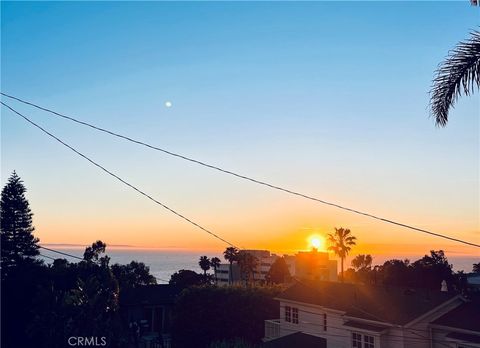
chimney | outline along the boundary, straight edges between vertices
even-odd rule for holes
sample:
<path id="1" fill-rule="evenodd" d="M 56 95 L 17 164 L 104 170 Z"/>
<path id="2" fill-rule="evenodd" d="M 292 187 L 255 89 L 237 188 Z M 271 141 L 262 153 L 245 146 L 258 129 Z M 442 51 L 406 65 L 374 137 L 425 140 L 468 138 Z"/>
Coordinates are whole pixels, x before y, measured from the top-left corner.
<path id="1" fill-rule="evenodd" d="M 444 279 L 441 283 L 441 292 L 448 292 L 447 282 Z"/>

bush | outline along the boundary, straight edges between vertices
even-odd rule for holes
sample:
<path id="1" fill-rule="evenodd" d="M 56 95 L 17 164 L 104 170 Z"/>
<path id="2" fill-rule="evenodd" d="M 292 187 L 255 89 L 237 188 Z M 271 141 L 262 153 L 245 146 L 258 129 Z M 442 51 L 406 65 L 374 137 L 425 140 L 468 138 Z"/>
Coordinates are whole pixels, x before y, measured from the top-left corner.
<path id="1" fill-rule="evenodd" d="M 279 317 L 279 303 L 273 299 L 281 291 L 281 287 L 256 287 L 252 288 L 230 287 L 195 287 L 184 290 L 177 300 L 174 311 L 172 337 L 174 348 L 194 347 L 205 348 L 212 344 L 226 344 L 226 347 L 237 347 L 233 342 L 238 338 L 242 338 L 244 343 L 255 344 L 260 343 L 264 333 L 264 320 L 271 319 Z"/>

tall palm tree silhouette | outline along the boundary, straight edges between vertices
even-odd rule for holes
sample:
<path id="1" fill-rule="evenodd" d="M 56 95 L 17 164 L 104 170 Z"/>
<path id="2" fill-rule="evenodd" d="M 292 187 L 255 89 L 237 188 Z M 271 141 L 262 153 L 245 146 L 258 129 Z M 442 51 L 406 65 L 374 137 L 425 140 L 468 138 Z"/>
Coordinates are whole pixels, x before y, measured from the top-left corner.
<path id="1" fill-rule="evenodd" d="M 211 267 L 214 269 L 215 285 L 217 282 L 217 275 L 216 273 L 217 269 L 220 265 L 221 260 L 217 257 L 213 257 L 214 258 L 211 258 L 210 263 Z"/>
<path id="2" fill-rule="evenodd" d="M 339 228 L 335 228 L 335 233 L 327 235 L 328 241 L 330 245 L 327 249 L 334 252 L 341 260 L 341 280 L 343 283 L 344 277 L 344 260 L 350 251 L 352 246 L 356 245 L 356 237 L 352 235 L 350 229 Z"/>
<path id="3" fill-rule="evenodd" d="M 234 261 L 237 261 L 238 255 L 238 249 L 234 247 L 227 247 L 225 251 L 224 252 L 224 257 L 229 263 L 229 284 L 231 284 L 233 280 L 232 275 L 232 265 Z"/>
<path id="4" fill-rule="evenodd" d="M 436 125 L 443 127 L 447 124 L 449 111 L 454 105 L 458 98 L 462 93 L 468 96 L 473 93 L 476 87 L 480 88 L 480 31 L 474 31 L 471 33 L 471 37 L 466 41 L 459 42 L 449 55 L 436 71 L 436 75 L 433 81 L 433 85 L 430 94 L 430 101 L 431 113 L 435 120 Z"/>
<path id="5" fill-rule="evenodd" d="M 206 281 L 207 277 L 207 272 L 210 268 L 210 261 L 208 257 L 206 256 L 201 256 L 199 261 L 199 265 L 202 270 L 203 270 L 204 274 L 204 278 Z"/>

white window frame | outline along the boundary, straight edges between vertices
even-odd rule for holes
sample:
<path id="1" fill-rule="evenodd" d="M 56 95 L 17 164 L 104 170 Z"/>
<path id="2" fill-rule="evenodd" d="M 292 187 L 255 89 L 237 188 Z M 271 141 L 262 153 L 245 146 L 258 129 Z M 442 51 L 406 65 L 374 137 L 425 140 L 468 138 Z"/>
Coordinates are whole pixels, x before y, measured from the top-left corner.
<path id="1" fill-rule="evenodd" d="M 371 335 L 368 335 L 364 334 L 363 337 L 363 347 L 366 348 L 375 348 L 375 337 Z M 367 343 L 367 339 L 368 337 L 368 341 Z"/>
<path id="2" fill-rule="evenodd" d="M 352 332 L 351 335 L 351 347 L 354 348 L 362 348 L 363 344 L 363 335 L 360 333 L 356 332 Z"/>
<path id="3" fill-rule="evenodd" d="M 292 309 L 292 323 L 295 324 L 299 324 L 299 312 L 298 308 L 294 307 Z"/>
<path id="4" fill-rule="evenodd" d="M 351 332 L 351 347 L 354 348 L 375 348 L 375 340 L 376 342 L 375 336 L 372 335 L 359 332 Z"/>

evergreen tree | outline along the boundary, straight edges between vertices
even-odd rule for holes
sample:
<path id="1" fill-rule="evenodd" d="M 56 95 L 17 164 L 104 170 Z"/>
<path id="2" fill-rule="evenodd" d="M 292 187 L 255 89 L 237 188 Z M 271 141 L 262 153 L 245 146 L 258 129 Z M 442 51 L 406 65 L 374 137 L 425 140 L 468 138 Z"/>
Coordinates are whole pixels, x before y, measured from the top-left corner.
<path id="1" fill-rule="evenodd" d="M 34 228 L 32 224 L 32 213 L 25 195 L 26 189 L 21 179 L 14 171 L 1 193 L 1 208 L 0 212 L 1 228 L 1 249 L 2 279 L 7 276 L 11 268 L 19 264 L 23 259 L 33 257 L 39 254 L 38 245 L 39 239 L 33 236 Z"/>

